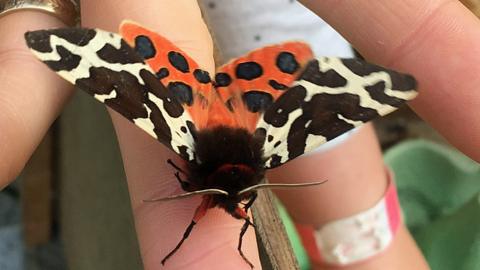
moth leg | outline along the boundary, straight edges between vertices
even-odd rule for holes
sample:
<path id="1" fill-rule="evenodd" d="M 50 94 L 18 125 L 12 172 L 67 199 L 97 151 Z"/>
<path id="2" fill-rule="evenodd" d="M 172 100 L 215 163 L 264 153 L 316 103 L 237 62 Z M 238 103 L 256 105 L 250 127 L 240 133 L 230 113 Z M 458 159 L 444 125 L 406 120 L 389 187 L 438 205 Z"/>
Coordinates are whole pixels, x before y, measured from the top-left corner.
<path id="1" fill-rule="evenodd" d="M 182 238 L 175 248 L 166 256 L 164 258 L 161 262 L 162 265 L 164 265 L 167 259 L 168 259 L 180 248 L 184 241 L 190 234 L 193 228 L 196 224 L 196 223 L 193 219 L 190 224 L 187 228 Z"/>
<path id="2" fill-rule="evenodd" d="M 192 187 L 190 183 L 189 182 L 182 179 L 181 180 L 180 174 L 181 173 L 177 172 L 174 174 L 176 178 L 180 184 L 182 189 L 187 192 L 192 191 Z"/>
<path id="3" fill-rule="evenodd" d="M 245 223 L 243 225 L 241 229 L 238 246 L 238 248 L 237 248 L 241 256 L 249 266 L 253 269 L 254 267 L 252 263 L 247 259 L 243 252 L 241 248 L 242 247 L 243 237 L 247 230 L 250 225 L 252 224 L 249 219 L 245 219 Z"/>
<path id="4" fill-rule="evenodd" d="M 169 160 L 168 158 L 167 163 L 170 165 L 175 169 L 185 175 L 186 175 L 186 172 L 178 166 L 175 164 L 174 163 L 170 158 Z"/>
<path id="5" fill-rule="evenodd" d="M 184 174 L 182 175 L 187 175 L 185 171 L 175 164 L 173 162 L 170 158 L 169 160 L 168 158 L 167 163 L 170 165 L 175 169 L 178 171 L 174 174 L 176 178 L 181 186 L 182 190 L 189 192 L 189 191 L 193 191 L 193 190 L 190 183 L 189 182 L 182 179 L 181 180 L 180 173 Z"/>
<path id="6" fill-rule="evenodd" d="M 251 222 L 249 217 L 247 216 L 244 218 L 245 222 L 242 227 L 241 230 L 239 238 L 238 248 L 237 248 L 241 256 L 252 269 L 254 268 L 253 264 L 248 260 L 241 249 L 243 241 L 243 237 L 247 230 L 249 226 L 251 226 L 255 228 L 255 225 Z M 257 197 L 257 193 L 255 192 L 244 206 L 244 210 L 247 214 L 249 209 L 253 204 L 254 202 Z"/>
<path id="7" fill-rule="evenodd" d="M 249 209 L 253 204 L 257 197 L 257 193 L 255 191 L 248 201 L 244 206 L 244 209 L 247 213 Z"/>
<path id="8" fill-rule="evenodd" d="M 247 214 L 248 212 L 248 211 L 253 204 L 257 197 L 257 193 L 255 192 L 254 192 L 250 199 L 248 201 L 244 206 L 244 209 Z M 257 227 L 253 224 L 255 223 L 250 222 L 249 218 L 248 221 L 252 227 L 256 228 Z"/>
<path id="9" fill-rule="evenodd" d="M 167 254 L 161 262 L 163 266 L 168 258 L 169 259 L 181 246 L 186 239 L 187 239 L 191 232 L 193 228 L 198 222 L 206 213 L 208 209 L 213 207 L 214 205 L 211 197 L 209 196 L 204 196 L 202 201 L 200 205 L 198 206 L 196 210 L 193 218 L 191 222 L 185 231 L 182 238 L 176 246 L 171 252 Z"/>

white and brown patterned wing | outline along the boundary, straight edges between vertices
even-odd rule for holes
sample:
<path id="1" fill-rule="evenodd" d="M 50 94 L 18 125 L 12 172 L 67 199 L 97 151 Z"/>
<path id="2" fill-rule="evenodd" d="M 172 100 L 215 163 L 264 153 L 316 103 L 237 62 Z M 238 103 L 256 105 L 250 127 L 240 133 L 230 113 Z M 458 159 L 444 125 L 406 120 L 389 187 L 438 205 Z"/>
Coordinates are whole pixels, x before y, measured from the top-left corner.
<path id="1" fill-rule="evenodd" d="M 149 67 L 143 60 L 119 35 L 96 29 L 72 28 L 36 31 L 26 33 L 25 36 L 28 46 L 37 57 L 62 77 L 94 97 L 119 113 L 156 139 L 180 155 L 186 160 L 194 160 L 193 150 L 195 127 L 189 115 L 177 100 L 175 96 L 162 85 Z"/>
<path id="2" fill-rule="evenodd" d="M 267 168 L 274 168 L 296 157 L 312 150 L 324 143 L 378 116 L 386 115 L 417 95 L 415 88 L 417 83 L 412 76 L 400 73 L 355 59 L 343 59 L 332 57 L 322 57 L 310 61 L 295 83 L 266 110 L 257 125 L 256 135 L 264 141 L 264 153 Z"/>

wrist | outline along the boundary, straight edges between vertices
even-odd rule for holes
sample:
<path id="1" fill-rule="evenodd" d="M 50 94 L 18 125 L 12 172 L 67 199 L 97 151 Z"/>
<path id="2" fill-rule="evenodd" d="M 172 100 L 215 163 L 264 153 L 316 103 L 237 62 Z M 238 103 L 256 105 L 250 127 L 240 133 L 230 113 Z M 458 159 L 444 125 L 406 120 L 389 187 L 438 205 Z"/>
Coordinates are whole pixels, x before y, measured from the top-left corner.
<path id="1" fill-rule="evenodd" d="M 316 264 L 322 264 L 340 266 L 344 266 L 354 264 L 371 259 L 385 251 L 393 240 L 397 232 L 401 222 L 401 216 L 399 203 L 392 173 L 387 169 L 388 185 L 383 197 L 370 208 L 359 212 L 353 215 L 329 222 L 322 226 L 316 227 L 310 225 L 297 223 L 297 229 L 307 250 L 312 261 Z"/>
<path id="2" fill-rule="evenodd" d="M 324 152 L 298 158 L 277 169 L 270 170 L 267 178 L 273 182 L 282 182 L 286 183 L 328 180 L 326 183 L 316 188 L 300 189 L 293 192 L 286 190 L 276 190 L 275 192 L 289 211 L 295 221 L 316 226 L 321 226 L 331 221 L 355 214 L 362 210 L 367 209 L 377 202 L 384 194 L 387 184 L 382 157 L 374 131 L 371 125 L 366 125 L 355 132 L 346 140 L 334 148 Z"/>

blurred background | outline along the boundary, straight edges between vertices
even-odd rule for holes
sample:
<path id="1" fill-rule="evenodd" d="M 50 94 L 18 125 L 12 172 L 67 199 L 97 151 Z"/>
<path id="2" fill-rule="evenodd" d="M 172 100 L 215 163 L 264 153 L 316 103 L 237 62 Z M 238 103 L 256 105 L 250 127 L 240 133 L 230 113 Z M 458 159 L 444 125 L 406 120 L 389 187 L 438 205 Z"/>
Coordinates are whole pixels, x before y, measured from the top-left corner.
<path id="1" fill-rule="evenodd" d="M 75 97 L 52 127 L 21 175 L 14 183 L 0 192 L 0 270 L 26 270 L 143 269 L 134 230 L 127 188 L 119 151 L 111 123 L 103 105 L 94 101 L 84 93 L 77 92 Z M 387 162 L 393 169 L 397 176 L 399 194 L 406 222 L 434 270 L 480 269 L 480 232 L 479 184 L 480 166 L 452 148 L 433 130 L 406 107 L 374 122 Z M 218 20 L 221 1 L 201 1 L 207 21 Z M 463 0 L 464 4 L 480 16 L 480 0 Z M 223 58 L 227 59 L 241 49 L 232 47 L 222 51 L 221 45 L 219 49 Z M 252 42 L 268 42 L 268 36 L 251 32 Z M 229 38 L 214 31 L 218 44 Z M 333 47 L 332 50 L 353 52 L 347 45 L 340 48 Z M 297 10 L 304 9 L 296 1 L 284 0 L 296 5 Z M 443 196 L 448 191 L 451 196 Z M 309 13 L 305 10 L 297 12 Z"/>

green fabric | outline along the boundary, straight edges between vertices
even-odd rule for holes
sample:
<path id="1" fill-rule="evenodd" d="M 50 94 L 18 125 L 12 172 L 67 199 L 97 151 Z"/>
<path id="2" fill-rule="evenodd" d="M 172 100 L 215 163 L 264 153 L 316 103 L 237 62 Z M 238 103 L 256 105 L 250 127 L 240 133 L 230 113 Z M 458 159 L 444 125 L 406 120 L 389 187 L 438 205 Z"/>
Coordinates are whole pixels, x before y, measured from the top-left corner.
<path id="1" fill-rule="evenodd" d="M 422 140 L 416 140 L 400 144 L 385 153 L 385 161 L 394 171 L 405 221 L 433 270 L 480 270 L 480 165 L 453 149 Z"/>
<path id="2" fill-rule="evenodd" d="M 433 270 L 480 270 L 480 165 L 453 149 L 422 140 L 415 140 L 402 143 L 394 147 L 385 153 L 385 162 L 394 172 L 400 200 L 403 211 L 405 221 Z M 284 208 L 279 206 L 280 212 L 302 270 L 310 270 L 310 264 L 306 253 L 296 232 L 295 227 Z"/>

